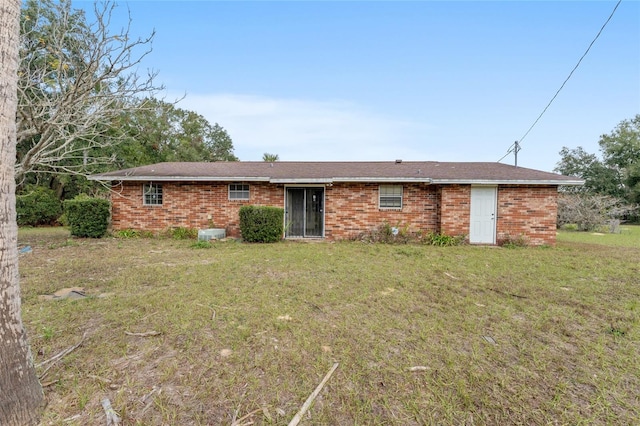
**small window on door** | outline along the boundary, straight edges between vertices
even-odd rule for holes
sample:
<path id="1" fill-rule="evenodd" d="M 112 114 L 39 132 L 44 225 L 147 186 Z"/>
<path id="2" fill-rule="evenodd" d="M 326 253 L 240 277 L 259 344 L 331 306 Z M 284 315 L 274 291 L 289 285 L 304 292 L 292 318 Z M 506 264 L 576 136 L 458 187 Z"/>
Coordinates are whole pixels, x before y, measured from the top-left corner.
<path id="1" fill-rule="evenodd" d="M 249 200 L 249 184 L 229 184 L 229 200 Z"/>
<path id="2" fill-rule="evenodd" d="M 401 209 L 403 200 L 403 185 L 379 185 L 379 207 L 382 209 Z"/>

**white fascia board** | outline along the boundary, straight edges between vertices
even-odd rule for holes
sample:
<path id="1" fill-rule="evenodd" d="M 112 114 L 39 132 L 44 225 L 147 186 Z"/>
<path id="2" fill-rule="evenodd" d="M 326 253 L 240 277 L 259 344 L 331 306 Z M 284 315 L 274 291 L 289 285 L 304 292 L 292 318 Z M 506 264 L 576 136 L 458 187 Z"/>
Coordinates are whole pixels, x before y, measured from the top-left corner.
<path id="1" fill-rule="evenodd" d="M 429 184 L 433 182 L 432 179 L 423 177 L 418 178 L 404 177 L 334 177 L 333 180 L 335 182 L 354 182 L 391 183 L 424 183 Z"/>
<path id="2" fill-rule="evenodd" d="M 278 178 L 274 179 L 270 179 L 269 182 L 276 184 L 328 184 L 333 183 L 333 179 L 329 178 Z"/>
<path id="3" fill-rule="evenodd" d="M 370 182 L 377 183 L 431 183 L 431 179 L 425 178 L 408 178 L 404 177 L 400 178 L 382 177 L 348 177 L 346 178 L 338 177 L 332 178 L 285 178 L 271 179 L 269 183 L 286 184 L 311 184 L 315 183 L 324 184 L 329 184 L 337 182 L 363 182 L 368 183 Z"/>
<path id="4" fill-rule="evenodd" d="M 89 176 L 88 179 L 98 181 L 147 181 L 162 182 L 185 181 L 212 182 L 222 181 L 241 182 L 268 182 L 270 177 L 226 177 L 186 176 L 105 176 L 95 175 L 97 176 Z"/>
<path id="5" fill-rule="evenodd" d="M 555 185 L 578 186 L 584 185 L 585 181 L 583 180 L 567 180 L 569 181 L 561 180 L 493 180 L 479 179 L 475 180 L 471 179 L 435 179 L 431 182 L 434 184 L 459 184 L 482 185 Z"/>

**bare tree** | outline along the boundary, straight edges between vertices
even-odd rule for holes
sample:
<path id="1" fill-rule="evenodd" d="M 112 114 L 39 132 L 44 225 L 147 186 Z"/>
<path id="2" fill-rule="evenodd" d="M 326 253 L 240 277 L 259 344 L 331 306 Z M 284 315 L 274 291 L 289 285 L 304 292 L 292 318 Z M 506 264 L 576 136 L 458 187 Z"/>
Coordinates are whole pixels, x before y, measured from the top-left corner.
<path id="1" fill-rule="evenodd" d="M 624 199 L 606 195 L 590 194 L 560 193 L 558 199 L 558 207 L 557 224 L 559 227 L 564 225 L 573 224 L 581 231 L 592 231 L 607 228 L 613 233 L 617 232 L 622 218 L 637 211 L 638 206 L 627 204 Z"/>
<path id="2" fill-rule="evenodd" d="M 112 162 L 112 158 L 104 157 L 104 149 L 125 140 L 127 136 L 120 132 L 117 123 L 133 109 L 141 109 L 140 97 L 152 94 L 161 88 L 154 85 L 154 71 L 143 76 L 137 75 L 137 69 L 144 57 L 150 53 L 153 34 L 145 38 L 131 39 L 129 25 L 111 34 L 109 27 L 115 4 L 110 1 L 94 4 L 95 21 L 89 24 L 83 11 L 71 9 L 71 0 L 28 0 L 22 12 L 21 27 L 17 127 L 17 160 L 15 168 L 16 177 L 20 182 L 28 172 L 83 174 L 90 166 Z"/>
<path id="3" fill-rule="evenodd" d="M 20 290 L 18 268 L 17 231 L 15 203 L 14 161 L 16 153 L 16 125 L 15 120 L 17 105 L 17 90 L 19 35 L 19 21 L 21 0 L 3 0 L 0 4 L 0 206 L 0 425 L 23 425 L 38 424 L 43 400 L 42 389 L 37 378 L 21 317 Z"/>

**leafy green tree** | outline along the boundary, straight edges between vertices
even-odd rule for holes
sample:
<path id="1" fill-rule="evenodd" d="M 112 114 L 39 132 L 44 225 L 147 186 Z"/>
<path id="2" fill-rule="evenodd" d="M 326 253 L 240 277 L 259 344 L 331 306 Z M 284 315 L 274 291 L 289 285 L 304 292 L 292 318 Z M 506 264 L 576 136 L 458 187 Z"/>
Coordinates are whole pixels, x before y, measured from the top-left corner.
<path id="1" fill-rule="evenodd" d="M 619 123 L 611 133 L 602 135 L 599 142 L 605 164 L 614 169 L 619 173 L 620 179 L 624 185 L 627 199 L 631 202 L 640 203 L 640 113 L 633 118 L 625 120 Z"/>
<path id="2" fill-rule="evenodd" d="M 590 197 L 582 197 L 580 203 L 573 201 L 559 204 L 559 210 L 578 210 L 576 206 L 587 206 L 587 211 L 594 202 L 599 205 L 604 196 L 616 205 L 615 214 L 608 214 L 612 217 L 618 216 L 627 220 L 638 220 L 638 205 L 640 205 L 640 114 L 633 118 L 621 121 L 612 132 L 601 136 L 599 142 L 603 161 L 595 155 L 587 152 L 581 147 L 574 149 L 563 147 L 560 152 L 561 160 L 557 163 L 555 171 L 568 175 L 579 176 L 585 180 L 585 185 L 581 188 L 566 189 L 565 192 L 578 192 Z"/>
<path id="3" fill-rule="evenodd" d="M 178 108 L 175 104 L 151 98 L 140 101 L 140 107 L 136 109 L 134 113 L 122 118 L 120 126 L 128 135 L 126 143 L 114 146 L 112 152 L 116 159 L 117 167 L 133 167 L 146 164 L 169 161 L 238 161 L 237 157 L 233 153 L 233 142 L 226 130 L 217 123 L 212 125 L 201 115 L 195 112 Z"/>
<path id="4" fill-rule="evenodd" d="M 640 161 L 640 113 L 633 118 L 621 121 L 611 133 L 602 135 L 599 142 L 605 163 L 611 166 L 623 169 Z"/>
<path id="5" fill-rule="evenodd" d="M 629 201 L 635 203 L 640 204 L 640 162 L 637 162 L 632 165 L 628 166 L 626 170 L 626 184 L 629 192 L 628 197 Z"/>
<path id="6" fill-rule="evenodd" d="M 624 189 L 619 175 L 616 170 L 605 165 L 595 154 L 591 154 L 587 152 L 581 147 L 573 149 L 563 147 L 560 153 L 561 159 L 557 164 L 554 170 L 559 173 L 570 176 L 576 176 L 585 180 L 584 186 L 570 187 L 566 191 L 573 192 L 583 192 L 620 197 L 624 195 Z"/>
<path id="7" fill-rule="evenodd" d="M 563 147 L 560 153 L 561 159 L 554 170 L 562 174 L 578 176 L 586 180 L 583 189 L 578 188 L 577 191 L 611 196 L 623 198 L 629 203 L 640 203 L 640 114 L 631 119 L 621 121 L 611 133 L 602 135 L 599 141 L 600 149 L 603 160 L 599 159 L 597 155 L 586 152 L 581 146 L 575 149 Z"/>

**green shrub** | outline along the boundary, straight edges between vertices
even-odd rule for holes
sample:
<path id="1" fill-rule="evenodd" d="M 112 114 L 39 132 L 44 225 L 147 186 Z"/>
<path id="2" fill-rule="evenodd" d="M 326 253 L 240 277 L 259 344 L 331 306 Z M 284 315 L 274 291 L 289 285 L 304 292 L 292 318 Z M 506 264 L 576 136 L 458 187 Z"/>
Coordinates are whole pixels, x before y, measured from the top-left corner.
<path id="1" fill-rule="evenodd" d="M 109 203 L 106 199 L 91 198 L 85 195 L 80 195 L 71 200 L 65 200 L 64 205 L 65 212 L 71 231 L 71 235 L 82 237 L 99 238 L 105 235 L 107 230 L 109 217 Z"/>
<path id="2" fill-rule="evenodd" d="M 240 219 L 240 228 L 243 240 L 249 242 L 261 242 L 265 243 L 278 241 L 282 239 L 284 231 L 283 226 L 284 211 L 282 208 L 262 206 L 242 206 L 239 213 Z"/>
<path id="3" fill-rule="evenodd" d="M 62 213 L 62 204 L 56 195 L 55 191 L 44 187 L 35 186 L 29 188 L 24 194 L 16 196 L 17 222 L 19 226 L 27 226 L 50 225 L 55 223 Z"/>
<path id="4" fill-rule="evenodd" d="M 114 237 L 124 239 L 129 239 L 136 238 L 140 237 L 140 231 L 132 229 L 125 229 L 123 230 L 119 230 L 114 233 Z"/>
<path id="5" fill-rule="evenodd" d="M 180 227 L 175 227 L 167 229 L 167 236 L 177 240 L 196 239 L 198 235 L 198 231 L 196 228 Z"/>
<path id="6" fill-rule="evenodd" d="M 424 238 L 423 242 L 430 245 L 443 247 L 446 246 L 457 246 L 463 244 L 465 240 L 465 236 L 452 236 L 444 234 L 436 233 L 429 233 Z"/>

